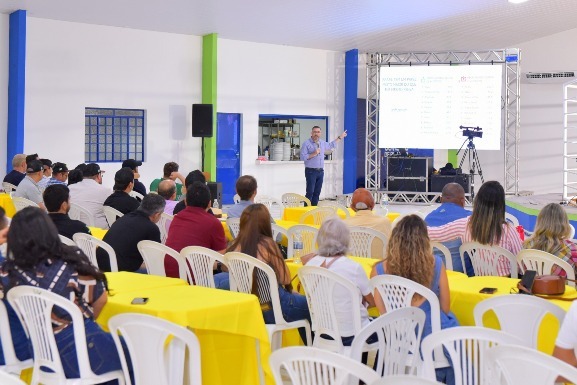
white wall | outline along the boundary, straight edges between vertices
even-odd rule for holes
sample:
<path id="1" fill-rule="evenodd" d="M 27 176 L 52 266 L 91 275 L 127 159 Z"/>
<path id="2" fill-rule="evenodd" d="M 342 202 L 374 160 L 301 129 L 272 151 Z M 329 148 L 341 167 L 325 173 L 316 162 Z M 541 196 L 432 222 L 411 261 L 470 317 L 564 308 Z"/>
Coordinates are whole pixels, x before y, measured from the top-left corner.
<path id="1" fill-rule="evenodd" d="M 3 59 L 0 62 L 0 106 L 5 107 L 0 109 L 0 143 L 7 143 L 7 116 L 8 94 L 8 68 L 9 64 L 8 60 L 9 54 L 9 15 L 5 14 L 0 14 L 0 55 Z M 6 164 L 7 150 L 6 145 L 0 145 L 0 174 L 3 179 L 6 169 Z M 9 162 L 8 166 L 11 168 Z"/>
<path id="2" fill-rule="evenodd" d="M 311 115 L 329 116 L 329 138 L 334 138 L 342 131 L 344 112 L 344 53 L 219 39 L 218 44 L 218 97 L 217 108 L 219 112 L 243 114 L 241 161 L 241 174 L 250 174 L 257 178 L 259 186 L 259 194 L 270 195 L 278 197 L 285 192 L 305 193 L 304 169 L 302 164 L 290 164 L 285 167 L 256 164 L 258 142 L 258 114 Z M 333 177 L 325 176 L 325 181 L 321 197 L 332 196 L 342 192 L 342 145 L 334 158 L 341 160 L 335 165 L 336 171 Z"/>
<path id="3" fill-rule="evenodd" d="M 140 108 L 146 110 L 147 118 L 146 127 L 145 162 L 140 169 L 141 179 L 147 186 L 153 179 L 161 176 L 163 164 L 171 160 L 179 163 L 184 173 L 200 167 L 200 139 L 191 137 L 191 105 L 201 101 L 201 80 L 202 38 L 199 37 L 57 21 L 28 17 L 27 39 L 25 153 L 35 153 L 52 160 L 66 162 L 71 168 L 84 161 L 84 107 Z M 101 167 L 107 171 L 103 184 L 112 187 L 114 174 L 120 167 L 121 163 L 101 163 Z M 175 112 L 184 108 L 186 117 L 176 122 L 170 121 Z"/>

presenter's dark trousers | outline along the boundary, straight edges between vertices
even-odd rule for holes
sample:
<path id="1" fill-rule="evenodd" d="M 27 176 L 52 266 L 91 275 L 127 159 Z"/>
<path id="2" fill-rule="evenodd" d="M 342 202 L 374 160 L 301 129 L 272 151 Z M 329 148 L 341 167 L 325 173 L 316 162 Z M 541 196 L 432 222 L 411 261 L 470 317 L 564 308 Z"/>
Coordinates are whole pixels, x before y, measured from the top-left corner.
<path id="1" fill-rule="evenodd" d="M 305 168 L 306 188 L 306 196 L 311 202 L 312 206 L 317 206 L 318 204 L 320 194 L 322 187 L 324 175 L 324 170 L 321 168 L 309 168 Z"/>

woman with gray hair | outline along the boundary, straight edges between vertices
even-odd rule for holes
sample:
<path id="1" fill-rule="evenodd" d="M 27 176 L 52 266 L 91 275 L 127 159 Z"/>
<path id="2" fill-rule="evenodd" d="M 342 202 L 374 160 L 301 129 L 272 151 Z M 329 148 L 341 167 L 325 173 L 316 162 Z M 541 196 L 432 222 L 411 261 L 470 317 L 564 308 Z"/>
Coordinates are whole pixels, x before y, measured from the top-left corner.
<path id="1" fill-rule="evenodd" d="M 346 257 L 350 242 L 350 232 L 348 226 L 339 218 L 334 217 L 324 220 L 317 235 L 318 252 L 308 260 L 303 257 L 303 263 L 309 266 L 316 266 L 323 267 L 351 281 L 359 290 L 359 310 L 361 317 L 361 326 L 365 326 L 370 322 L 366 305 L 374 306 L 374 299 L 369 287 L 369 281 L 366 274 L 361 265 Z M 351 314 L 354 304 L 350 302 L 350 297 L 343 287 L 337 286 L 334 291 L 334 299 L 335 309 L 344 346 L 349 346 L 354 338 L 355 331 Z"/>

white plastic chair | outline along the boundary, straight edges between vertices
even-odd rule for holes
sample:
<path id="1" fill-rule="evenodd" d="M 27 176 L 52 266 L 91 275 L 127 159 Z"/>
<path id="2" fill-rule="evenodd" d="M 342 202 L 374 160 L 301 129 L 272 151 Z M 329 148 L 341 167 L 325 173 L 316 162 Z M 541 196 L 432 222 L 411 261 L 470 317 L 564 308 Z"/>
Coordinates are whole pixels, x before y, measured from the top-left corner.
<path id="1" fill-rule="evenodd" d="M 318 229 L 312 226 L 299 224 L 301 225 L 295 225 L 291 227 L 287 230 L 288 247 L 287 252 L 287 258 L 292 258 L 294 253 L 294 238 L 295 234 L 299 233 L 303 242 L 302 256 L 312 252 L 316 251 L 316 240 L 318 232 Z"/>
<path id="2" fill-rule="evenodd" d="M 240 218 L 226 218 L 226 223 L 230 231 L 231 235 L 233 239 L 236 238 L 239 232 L 240 228 Z"/>
<path id="3" fill-rule="evenodd" d="M 237 194 L 235 194 L 233 198 L 233 202 L 236 204 L 240 203 L 241 199 L 239 195 Z"/>
<path id="4" fill-rule="evenodd" d="M 541 298 L 527 295 L 506 295 L 488 298 L 482 301 L 477 304 L 474 309 L 475 326 L 484 326 L 483 317 L 486 313 L 492 310 L 497 317 L 501 330 L 517 337 L 526 342 L 526 346 L 537 349 L 539 328 L 545 316 L 549 313 L 558 320 L 560 328 L 566 314 L 565 310 L 551 302 Z"/>
<path id="5" fill-rule="evenodd" d="M 575 235 L 575 228 L 571 223 L 569 224 L 570 228 L 570 232 L 569 239 L 573 239 Z"/>
<path id="6" fill-rule="evenodd" d="M 71 239 L 60 234 L 59 233 L 59 237 L 62 243 L 66 245 L 71 246 L 77 247 L 76 243 Z"/>
<path id="7" fill-rule="evenodd" d="M 565 272 L 567 278 L 574 281 L 567 281 L 567 285 L 575 287 L 575 270 L 569 263 L 554 255 L 541 250 L 531 249 L 522 249 L 517 256 L 517 262 L 522 271 L 531 270 L 537 271 L 537 275 L 546 275 L 553 274 L 555 270 L 555 266 L 557 266 Z"/>
<path id="8" fill-rule="evenodd" d="M 0 301 L 0 323 L 1 347 L 3 352 L 5 364 L 0 367 L 0 373 L 5 372 L 19 375 L 23 369 L 29 368 L 33 366 L 33 360 L 30 359 L 22 361 L 17 358 L 14 348 L 7 309 L 3 301 Z M 0 380 L 0 384 L 4 384 L 1 378 Z"/>
<path id="9" fill-rule="evenodd" d="M 342 343 L 339 320 L 343 317 L 350 317 L 353 322 L 354 336 L 362 329 L 360 311 L 356 310 L 360 308 L 359 290 L 352 282 L 338 274 L 325 268 L 313 266 L 304 266 L 297 272 L 304 289 L 310 311 L 312 324 L 312 330 L 316 332 L 313 346 L 319 348 L 339 353 L 350 353 L 350 347 L 345 347 Z M 335 301 L 344 301 L 347 295 L 352 307 L 347 314 L 337 313 Z M 322 337 L 322 335 L 329 335 L 332 339 Z"/>
<path id="10" fill-rule="evenodd" d="M 499 276 L 498 266 L 500 261 L 509 266 L 511 278 L 517 278 L 518 276 L 517 259 L 510 251 L 498 246 L 483 245 L 477 242 L 466 242 L 461 245 L 459 249 L 462 261 L 464 262 L 464 253 L 466 252 L 469 256 L 476 276 Z"/>
<path id="11" fill-rule="evenodd" d="M 372 255 L 374 243 L 377 247 L 381 244 L 382 250 L 381 255 L 384 260 L 386 257 L 386 251 L 388 240 L 384 234 L 376 230 L 370 228 L 358 226 L 349 226 L 350 234 L 350 239 L 349 254 L 353 256 L 369 258 L 377 258 Z"/>
<path id="12" fill-rule="evenodd" d="M 431 329 L 433 334 L 441 330 L 440 315 L 440 307 L 439 300 L 435 293 L 426 287 L 406 278 L 398 276 L 386 274 L 376 276 L 370 279 L 369 283 L 373 294 L 376 290 L 380 295 L 386 310 L 388 312 L 401 308 L 412 306 L 412 300 L 415 294 L 422 296 L 425 300 L 429 302 L 431 314 Z M 435 368 L 449 367 L 449 363 L 440 348 L 435 353 Z"/>
<path id="13" fill-rule="evenodd" d="M 96 375 L 91 368 L 88 354 L 84 323 L 84 319 L 78 307 L 74 302 L 59 295 L 40 288 L 29 286 L 17 286 L 8 291 L 7 297 L 9 302 L 17 312 L 25 325 L 33 348 L 34 356 L 34 369 L 31 384 L 85 385 L 101 383 L 116 379 L 120 384 L 124 384 L 124 375 L 121 370 L 113 371 L 100 375 Z M 80 378 L 72 379 L 66 379 L 60 358 L 53 331 L 52 318 L 52 309 L 55 305 L 65 311 L 71 316 L 74 335 L 74 341 L 79 369 Z M 52 373 L 40 368 L 49 368 Z"/>
<path id="14" fill-rule="evenodd" d="M 330 207 L 334 209 L 336 213 L 343 212 L 347 218 L 350 217 L 350 213 L 346 206 L 342 204 L 337 201 L 323 200 L 325 201 L 321 201 L 318 203 L 318 207 Z"/>
<path id="15" fill-rule="evenodd" d="M 14 185 L 8 182 L 2 182 L 2 188 L 5 192 L 9 194 L 16 190 L 17 186 Z"/>
<path id="16" fill-rule="evenodd" d="M 109 319 L 108 325 L 118 351 L 124 351 L 119 335 L 121 334 L 128 349 L 132 364 L 135 384 L 142 385 L 177 384 L 202 385 L 200 344 L 195 334 L 190 330 L 166 320 L 149 315 L 134 313 L 118 314 Z M 120 354 L 123 370 L 127 384 L 131 385 L 130 376 L 124 355 Z"/>
<path id="17" fill-rule="evenodd" d="M 157 225 L 159 228 L 161 236 L 161 243 L 165 245 L 166 241 L 171 223 L 175 216 L 167 214 L 163 212 L 160 219 L 157 223 Z"/>
<path id="18" fill-rule="evenodd" d="M 0 370 L 0 384 L 5 385 L 27 385 L 24 381 L 20 380 L 18 376 L 2 370 Z"/>
<path id="19" fill-rule="evenodd" d="M 114 249 L 110 245 L 103 241 L 98 239 L 91 235 L 83 233 L 77 233 L 73 235 L 73 240 L 76 244 L 86 255 L 89 259 L 92 264 L 98 267 L 97 254 L 96 252 L 97 248 L 101 248 L 105 250 L 108 255 L 110 263 L 111 272 L 118 272 L 118 267 L 116 255 Z"/>
<path id="20" fill-rule="evenodd" d="M 366 342 L 374 333 L 377 337 L 377 362 L 373 367 L 380 376 L 389 376 L 399 374 L 417 374 L 421 364 L 419 347 L 426 316 L 423 310 L 416 307 L 398 308 L 375 319 L 356 334 L 351 346 L 350 357 L 358 362 L 362 361 L 362 354 L 366 349 Z"/>
<path id="21" fill-rule="evenodd" d="M 314 225 L 320 226 L 324 220 L 332 216 L 336 216 L 336 212 L 334 208 L 330 207 L 317 207 L 301 215 L 299 219 L 299 224 L 306 224 L 307 220 L 312 217 Z"/>
<path id="22" fill-rule="evenodd" d="M 519 227 L 519 222 L 518 220 L 513 214 L 506 212 L 505 215 L 505 220 L 510 223 L 516 228 L 518 225 Z"/>
<path id="23" fill-rule="evenodd" d="M 103 208 L 104 214 L 106 218 L 108 224 L 110 228 L 114 222 L 119 218 L 125 215 L 113 207 L 104 205 Z"/>
<path id="24" fill-rule="evenodd" d="M 191 285 L 203 286 L 204 287 L 215 288 L 213 269 L 216 262 L 219 262 L 226 266 L 226 264 L 224 256 L 218 252 L 201 246 L 189 246 L 182 249 L 180 253 L 181 258 L 185 260 L 185 264 L 188 280 Z"/>
<path id="25" fill-rule="evenodd" d="M 133 190 L 129 193 L 130 196 L 137 199 L 137 200 L 142 201 L 142 200 L 144 197 L 143 195 Z"/>
<path id="26" fill-rule="evenodd" d="M 12 197 L 12 201 L 15 207 L 16 212 L 17 212 L 26 207 L 40 207 L 36 203 L 28 199 L 21 197 Z"/>
<path id="27" fill-rule="evenodd" d="M 165 266 L 164 264 L 166 256 L 173 259 L 178 264 L 179 272 L 179 278 L 186 281 L 188 276 L 186 269 L 186 263 L 179 253 L 167 246 L 157 242 L 149 240 L 141 240 L 137 245 L 140 255 L 143 257 L 148 275 L 166 276 Z"/>
<path id="28" fill-rule="evenodd" d="M 336 197 L 336 201 L 340 204 L 348 208 L 351 205 L 352 201 L 352 194 L 343 194 L 341 195 L 337 195 Z"/>
<path id="29" fill-rule="evenodd" d="M 304 327 L 306 332 L 307 344 L 311 344 L 311 331 L 309 322 L 306 320 L 301 320 L 290 322 L 285 321 L 281 308 L 279 295 L 278 291 L 279 285 L 275 274 L 271 267 L 256 258 L 240 252 L 230 252 L 225 254 L 225 260 L 229 270 L 230 284 L 230 290 L 248 294 L 252 294 L 253 284 L 253 280 L 257 278 L 257 296 L 261 305 L 271 304 L 273 311 L 276 324 L 267 324 L 266 326 L 271 344 L 271 350 L 276 350 L 282 346 L 282 331 L 285 330 Z"/>
<path id="30" fill-rule="evenodd" d="M 512 385 L 554 385 L 558 376 L 564 377 L 567 381 L 559 381 L 561 382 L 577 384 L 577 369 L 574 367 L 558 359 L 537 350 L 520 346 L 504 345 L 500 345 L 488 350 L 486 355 L 487 361 L 487 366 L 491 368 L 491 377 L 490 379 L 492 384 Z"/>
<path id="31" fill-rule="evenodd" d="M 415 212 L 413 212 L 400 215 L 393 220 L 391 225 L 392 225 L 393 229 L 396 225 L 396 224 L 406 216 L 411 215 L 416 215 L 420 217 L 420 218 L 424 220 L 426 216 L 426 215 L 421 212 L 417 211 Z"/>
<path id="32" fill-rule="evenodd" d="M 453 265 L 452 256 L 450 250 L 444 245 L 440 242 L 432 241 L 430 243 L 433 250 L 433 252 L 436 248 L 438 250 L 442 253 L 444 257 L 445 267 L 448 270 L 454 270 Z M 464 261 L 462 265 L 464 269 L 464 265 L 465 267 Z"/>
<path id="33" fill-rule="evenodd" d="M 302 207 L 303 205 L 308 206 L 312 206 L 312 205 L 309 199 L 302 195 L 294 193 L 284 193 L 281 198 L 282 202 L 285 207 Z"/>
<path id="34" fill-rule="evenodd" d="M 288 241 L 288 230 L 276 224 L 271 224 L 273 239 L 276 242 L 280 244 L 283 239 L 287 239 L 287 243 Z"/>
<path id="35" fill-rule="evenodd" d="M 281 200 L 268 196 L 260 195 L 255 196 L 255 203 L 260 203 L 265 205 L 268 209 L 272 218 L 277 219 L 282 219 L 285 207 Z"/>
<path id="36" fill-rule="evenodd" d="M 426 378 L 409 375 L 397 375 L 395 376 L 387 376 L 380 379 L 374 382 L 369 385 L 442 385 L 442 383 L 432 380 Z"/>
<path id="37" fill-rule="evenodd" d="M 95 223 L 94 218 L 90 211 L 84 207 L 80 205 L 74 203 L 70 203 L 70 209 L 68 214 L 70 218 L 75 220 L 79 220 L 83 222 L 88 226 L 95 227 Z"/>
<path id="38" fill-rule="evenodd" d="M 423 376 L 432 379 L 436 379 L 432 358 L 433 350 L 443 347 L 451 359 L 455 380 L 455 385 L 481 385 L 488 384 L 488 371 L 486 354 L 488 349 L 499 344 L 523 345 L 525 343 L 517 337 L 501 331 L 480 327 L 455 327 L 435 332 L 425 337 L 420 345 L 423 357 Z"/>
<path id="39" fill-rule="evenodd" d="M 359 380 L 367 384 L 371 384 L 379 378 L 376 372 L 362 364 L 342 355 L 311 347 L 288 347 L 276 351 L 272 353 L 269 360 L 271 368 L 276 384 L 285 384 L 281 372 L 283 368 L 286 372 L 292 385 L 337 385 L 358 384 Z"/>

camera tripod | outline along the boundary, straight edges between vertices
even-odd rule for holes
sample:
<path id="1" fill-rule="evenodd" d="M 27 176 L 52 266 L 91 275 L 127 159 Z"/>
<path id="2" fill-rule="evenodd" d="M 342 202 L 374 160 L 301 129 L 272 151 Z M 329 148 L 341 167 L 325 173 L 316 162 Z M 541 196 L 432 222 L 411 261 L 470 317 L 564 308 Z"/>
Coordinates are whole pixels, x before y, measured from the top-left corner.
<path id="1" fill-rule="evenodd" d="M 469 170 L 470 180 L 470 188 L 471 202 L 474 198 L 475 193 L 474 184 L 474 179 L 475 175 L 479 175 L 482 183 L 484 183 L 484 179 L 480 161 L 473 140 L 474 136 L 470 135 L 463 143 L 457 153 L 457 155 L 459 154 L 467 142 L 467 145 L 463 152 L 459 165 L 461 169 L 466 157 L 468 157 Z"/>

